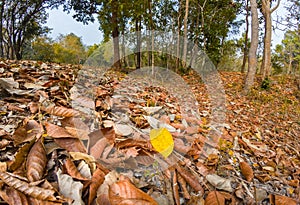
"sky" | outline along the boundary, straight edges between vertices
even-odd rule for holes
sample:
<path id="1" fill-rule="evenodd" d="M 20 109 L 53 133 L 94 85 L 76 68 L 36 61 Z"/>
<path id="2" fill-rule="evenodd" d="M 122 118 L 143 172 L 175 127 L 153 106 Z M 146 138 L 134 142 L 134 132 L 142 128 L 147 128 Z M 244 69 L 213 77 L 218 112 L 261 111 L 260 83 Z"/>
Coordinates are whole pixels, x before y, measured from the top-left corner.
<path id="1" fill-rule="evenodd" d="M 58 9 L 50 10 L 49 13 L 49 17 L 46 25 L 52 29 L 50 36 L 54 39 L 58 37 L 60 33 L 65 35 L 71 33 L 71 32 L 78 36 L 82 38 L 83 45 L 91 45 L 100 43 L 102 39 L 102 35 L 99 29 L 99 24 L 97 20 L 93 23 L 89 23 L 88 25 L 84 25 L 84 24 L 73 19 L 72 12 L 68 14 L 62 11 L 62 6 Z M 272 41 L 273 48 L 276 44 L 280 44 L 284 36 L 284 32 L 277 29 L 273 33 L 273 43 Z M 284 9 L 284 5 L 287 0 L 282 0 L 279 8 L 272 14 L 272 18 L 275 19 L 277 14 L 283 16 L 285 11 Z M 241 34 L 244 30 L 244 27 L 241 27 Z M 249 20 L 250 22 L 250 17 Z"/>
<path id="2" fill-rule="evenodd" d="M 82 39 L 83 44 L 88 46 L 89 45 L 98 44 L 100 43 L 102 39 L 102 35 L 100 31 L 99 30 L 99 24 L 96 19 L 94 23 L 89 23 L 88 25 L 84 25 L 84 24 L 73 19 L 72 14 L 73 13 L 67 14 L 65 11 L 64 13 L 61 7 L 58 9 L 50 10 L 49 13 L 49 17 L 47 21 L 46 26 L 52 28 L 51 34 L 49 36 L 53 38 L 53 39 L 58 38 L 59 34 L 63 34 L 65 35 L 71 33 L 73 33 L 79 37 L 83 38 Z"/>

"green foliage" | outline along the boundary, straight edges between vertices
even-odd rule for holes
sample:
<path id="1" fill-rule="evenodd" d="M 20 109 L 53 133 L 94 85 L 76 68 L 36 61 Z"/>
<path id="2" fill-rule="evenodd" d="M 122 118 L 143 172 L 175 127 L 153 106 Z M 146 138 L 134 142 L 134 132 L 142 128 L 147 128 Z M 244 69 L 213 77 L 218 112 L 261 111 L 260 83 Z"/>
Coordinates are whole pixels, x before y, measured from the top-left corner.
<path id="1" fill-rule="evenodd" d="M 31 42 L 30 46 L 29 47 L 28 45 L 24 51 L 24 58 L 26 59 L 30 59 L 35 60 L 52 62 L 54 59 L 54 52 L 53 43 L 52 39 L 51 39 L 47 37 L 41 36 L 42 37 L 38 37 Z"/>
<path id="2" fill-rule="evenodd" d="M 262 82 L 261 84 L 261 88 L 265 90 L 269 90 L 271 85 L 271 82 L 269 78 L 265 78 Z"/>
<path id="3" fill-rule="evenodd" d="M 62 35 L 59 37 L 59 41 L 53 44 L 54 56 L 54 61 L 60 63 L 80 64 L 84 62 L 86 58 L 86 55 L 84 46 L 82 43 L 81 38 L 72 33 L 71 33 L 67 35 Z"/>

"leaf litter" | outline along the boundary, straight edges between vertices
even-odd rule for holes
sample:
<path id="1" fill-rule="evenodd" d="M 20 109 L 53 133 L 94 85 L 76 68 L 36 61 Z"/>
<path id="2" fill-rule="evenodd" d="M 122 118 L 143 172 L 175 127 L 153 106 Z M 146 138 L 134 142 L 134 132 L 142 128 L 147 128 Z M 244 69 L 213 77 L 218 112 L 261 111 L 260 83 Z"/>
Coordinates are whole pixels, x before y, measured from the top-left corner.
<path id="1" fill-rule="evenodd" d="M 0 111 L 1 117 L 0 135 L 1 183 L 0 198 L 8 204 L 164 204 L 298 204 L 300 199 L 299 177 L 300 151 L 298 136 L 300 136 L 299 115 L 300 111 L 298 90 L 290 76 L 277 76 L 273 78 L 274 84 L 269 91 L 262 90 L 256 86 L 247 97 L 240 94 L 243 77 L 240 73 L 222 72 L 221 76 L 226 90 L 227 106 L 227 117 L 220 140 L 215 142 L 209 140 L 210 101 L 204 85 L 194 72 L 181 76 L 189 85 L 198 102 L 199 116 L 182 115 L 180 104 L 165 88 L 158 85 L 142 85 L 140 81 L 128 81 L 127 88 L 122 87 L 121 81 L 127 77 L 123 74 L 110 71 L 101 78 L 99 83 L 84 82 L 86 87 L 95 91 L 95 98 L 80 96 L 74 82 L 81 66 L 49 64 L 33 61 L 2 61 L 1 66 L 5 71 L 0 74 Z M 166 129 L 167 132 L 155 133 L 157 140 L 165 143 L 163 149 L 150 139 L 152 129 Z M 207 153 L 204 147 L 211 147 L 214 153 Z M 92 112 L 95 117 L 91 119 L 86 117 Z M 162 152 L 167 148 L 167 153 Z"/>

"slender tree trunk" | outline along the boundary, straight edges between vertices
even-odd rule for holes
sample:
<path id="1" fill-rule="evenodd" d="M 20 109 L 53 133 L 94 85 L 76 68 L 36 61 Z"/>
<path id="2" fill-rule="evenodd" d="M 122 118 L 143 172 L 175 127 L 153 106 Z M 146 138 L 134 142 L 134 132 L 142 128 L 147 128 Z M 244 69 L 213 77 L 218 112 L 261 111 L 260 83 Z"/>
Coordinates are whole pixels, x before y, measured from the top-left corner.
<path id="1" fill-rule="evenodd" d="M 4 56 L 4 47 L 3 43 L 4 45 L 3 38 L 3 28 L 4 14 L 4 10 L 5 0 L 2 0 L 0 10 L 0 57 L 3 58 Z"/>
<path id="2" fill-rule="evenodd" d="M 204 10 L 206 6 L 207 0 L 205 0 L 203 4 L 204 5 L 198 5 L 200 6 L 201 20 L 201 33 L 203 40 L 203 51 L 207 50 L 206 49 L 206 39 L 204 31 L 205 24 L 204 26 L 205 22 Z"/>
<path id="3" fill-rule="evenodd" d="M 187 36 L 187 24 L 188 18 L 189 4 L 189 0 L 186 0 L 185 10 L 184 23 L 184 38 L 183 57 L 182 61 L 183 59 L 183 67 L 186 67 L 187 53 L 187 45 L 188 41 Z"/>
<path id="4" fill-rule="evenodd" d="M 118 20 L 118 1 L 114 0 L 111 1 L 112 9 L 112 21 L 113 29 L 112 34 L 113 40 L 114 58 L 114 67 L 119 70 L 121 69 L 120 57 L 119 46 L 119 37 Z"/>
<path id="5" fill-rule="evenodd" d="M 271 9 L 271 0 L 262 0 L 262 11 L 265 21 L 265 28 L 264 43 L 263 58 L 260 72 L 263 76 L 263 79 L 268 78 L 271 73 L 271 49 L 272 31 L 272 23 L 271 14 L 279 7 L 280 1 L 281 0 L 278 0 L 276 5 L 275 7 Z"/>
<path id="6" fill-rule="evenodd" d="M 244 43 L 244 50 L 243 61 L 241 69 L 242 74 L 243 73 L 245 72 L 246 64 L 248 53 L 248 40 L 249 24 L 248 18 L 249 16 L 249 0 L 246 0 L 246 4 L 245 8 L 246 10 L 246 14 L 245 18 L 246 24 L 245 34 Z"/>
<path id="7" fill-rule="evenodd" d="M 179 3 L 178 17 L 177 20 L 178 24 L 177 37 L 177 41 L 176 56 L 177 56 L 176 61 L 176 70 L 177 72 L 179 68 L 180 58 L 180 46 L 181 40 L 180 42 L 181 38 L 180 40 L 181 26 L 181 18 L 182 4 L 182 0 L 180 0 Z"/>
<path id="8" fill-rule="evenodd" d="M 244 92 L 247 93 L 248 93 L 252 86 L 253 86 L 255 77 L 257 62 L 257 55 L 256 55 L 258 44 L 258 30 L 259 26 L 258 17 L 257 4 L 256 0 L 250 0 L 251 10 L 251 42 L 249 51 L 248 62 L 248 69 L 247 74 L 245 79 L 244 88 Z"/>
<path id="9" fill-rule="evenodd" d="M 139 69 L 141 66 L 141 54 L 140 50 L 141 46 L 141 22 L 140 18 L 137 18 L 136 21 L 136 29 L 135 27 L 136 31 L 136 58 L 137 60 L 136 69 Z"/>

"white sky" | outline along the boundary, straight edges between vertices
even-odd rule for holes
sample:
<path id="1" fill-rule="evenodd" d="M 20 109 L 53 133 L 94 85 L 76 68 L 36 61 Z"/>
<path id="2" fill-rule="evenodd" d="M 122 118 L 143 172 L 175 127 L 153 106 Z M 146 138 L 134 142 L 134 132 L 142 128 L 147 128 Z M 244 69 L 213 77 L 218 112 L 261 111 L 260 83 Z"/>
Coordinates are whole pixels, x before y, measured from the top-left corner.
<path id="1" fill-rule="evenodd" d="M 100 43 L 102 39 L 102 35 L 99 29 L 99 24 L 96 19 L 94 23 L 90 23 L 87 25 L 83 25 L 83 23 L 75 21 L 72 17 L 72 13 L 68 14 L 62 11 L 61 6 L 59 9 L 49 10 L 49 17 L 46 25 L 53 29 L 50 35 L 54 40 L 60 34 L 66 34 L 73 33 L 78 36 L 82 38 L 83 43 L 86 45 L 91 45 Z M 280 44 L 284 36 L 284 32 L 278 29 L 273 32 L 273 43 L 272 41 L 273 48 L 276 44 Z M 286 11 L 284 9 L 284 5 L 287 0 L 282 0 L 279 9 L 272 14 L 272 18 L 275 19 L 277 14 L 283 16 Z M 244 27 L 241 28 L 241 34 L 244 30 Z M 249 18 L 249 23 L 251 22 L 251 18 Z"/>

